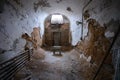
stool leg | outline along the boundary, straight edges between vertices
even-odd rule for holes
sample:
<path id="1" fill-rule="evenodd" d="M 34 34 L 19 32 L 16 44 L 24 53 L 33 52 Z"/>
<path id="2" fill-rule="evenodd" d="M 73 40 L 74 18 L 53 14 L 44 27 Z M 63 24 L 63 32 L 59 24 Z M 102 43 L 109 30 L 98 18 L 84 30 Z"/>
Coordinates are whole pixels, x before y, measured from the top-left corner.
<path id="1" fill-rule="evenodd" d="M 53 51 L 54 56 L 55 55 L 55 51 Z"/>
<path id="2" fill-rule="evenodd" d="M 60 56 L 61 55 L 61 51 L 59 51 Z"/>

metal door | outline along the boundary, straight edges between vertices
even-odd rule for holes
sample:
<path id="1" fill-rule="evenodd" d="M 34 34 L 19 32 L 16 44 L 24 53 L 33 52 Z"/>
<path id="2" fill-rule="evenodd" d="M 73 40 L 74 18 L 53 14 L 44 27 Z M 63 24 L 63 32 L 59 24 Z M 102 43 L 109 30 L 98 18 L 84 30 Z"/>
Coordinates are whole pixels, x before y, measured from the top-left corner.
<path id="1" fill-rule="evenodd" d="M 53 46 L 60 46 L 61 34 L 61 32 L 53 32 Z"/>

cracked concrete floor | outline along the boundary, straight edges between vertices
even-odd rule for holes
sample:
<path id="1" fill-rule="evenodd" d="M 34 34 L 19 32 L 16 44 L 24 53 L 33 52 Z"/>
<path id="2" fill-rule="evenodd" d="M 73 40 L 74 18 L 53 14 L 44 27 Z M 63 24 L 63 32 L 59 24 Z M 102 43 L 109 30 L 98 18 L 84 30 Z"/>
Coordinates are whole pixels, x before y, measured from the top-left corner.
<path id="1" fill-rule="evenodd" d="M 76 51 L 74 49 L 68 52 L 62 52 L 62 56 L 53 55 L 53 52 L 45 51 L 41 49 L 37 49 L 39 50 L 35 51 L 32 57 L 30 62 L 28 62 L 24 68 L 20 71 L 17 74 L 15 78 L 17 80 L 86 80 L 83 77 L 81 65 L 79 56 L 80 54 Z"/>

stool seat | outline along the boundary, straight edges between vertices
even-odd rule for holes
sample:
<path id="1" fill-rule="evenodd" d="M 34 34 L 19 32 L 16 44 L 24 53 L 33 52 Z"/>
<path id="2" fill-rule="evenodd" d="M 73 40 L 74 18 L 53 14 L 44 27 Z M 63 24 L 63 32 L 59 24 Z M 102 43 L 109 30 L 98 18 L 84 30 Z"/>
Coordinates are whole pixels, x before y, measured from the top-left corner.
<path id="1" fill-rule="evenodd" d="M 56 53 L 54 52 L 59 52 L 60 55 L 61 53 L 61 46 L 52 46 L 51 48 L 53 52 L 54 55 Z"/>
<path id="2" fill-rule="evenodd" d="M 52 50 L 60 50 L 61 48 L 61 46 L 52 46 Z"/>

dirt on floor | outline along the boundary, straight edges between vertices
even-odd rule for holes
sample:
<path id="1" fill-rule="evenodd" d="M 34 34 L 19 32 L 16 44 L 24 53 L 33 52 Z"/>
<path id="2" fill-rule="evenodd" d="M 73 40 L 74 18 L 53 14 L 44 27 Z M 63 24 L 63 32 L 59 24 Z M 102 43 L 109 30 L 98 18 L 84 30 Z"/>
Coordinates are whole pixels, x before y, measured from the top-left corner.
<path id="1" fill-rule="evenodd" d="M 26 79 L 31 80 L 86 80 L 83 77 L 82 71 L 83 73 L 83 68 L 81 68 L 81 65 L 84 65 L 80 62 L 79 53 L 74 50 L 72 50 L 69 52 L 62 52 L 62 56 L 55 56 L 54 57 L 53 52 L 45 51 L 42 49 L 38 49 L 33 55 L 30 62 L 28 62 L 24 68 L 20 71 L 17 74 L 15 78 L 17 80 L 28 80 Z M 24 74 L 24 78 L 23 76 Z M 57 55 L 57 52 L 56 53 Z"/>
<path id="2" fill-rule="evenodd" d="M 94 75 L 97 68 L 98 67 L 94 64 L 90 64 L 92 63 L 86 61 L 86 59 L 85 59 L 81 57 L 80 58 L 80 53 L 74 49 L 68 52 L 62 52 L 62 55 L 61 56 L 57 55 L 53 55 L 53 52 L 49 51 L 44 51 L 43 49 L 39 49 L 35 51 L 34 52 L 34 53 L 32 57 L 30 62 L 28 62 L 24 68 L 16 74 L 15 79 L 16 80 L 92 80 L 93 75 Z M 103 79 L 106 80 L 112 80 L 110 79 Z M 58 53 L 56 52 L 56 54 L 60 54 Z M 98 80 L 100 80 L 99 78 Z M 101 80 L 103 80 L 102 78 Z"/>

